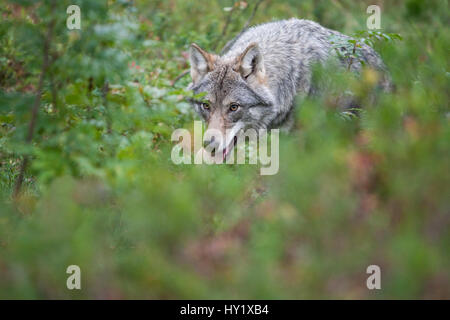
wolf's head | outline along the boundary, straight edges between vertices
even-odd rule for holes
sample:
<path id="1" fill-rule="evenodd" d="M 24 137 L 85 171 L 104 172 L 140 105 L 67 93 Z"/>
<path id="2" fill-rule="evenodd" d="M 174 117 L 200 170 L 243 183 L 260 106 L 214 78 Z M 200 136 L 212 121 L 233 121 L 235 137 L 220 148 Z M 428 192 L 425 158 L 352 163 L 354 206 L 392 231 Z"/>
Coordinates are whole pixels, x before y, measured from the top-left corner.
<path id="1" fill-rule="evenodd" d="M 233 146 L 240 131 L 250 128 L 257 129 L 265 129 L 273 118 L 273 113 L 274 98 L 268 87 L 268 79 L 264 69 L 263 57 L 256 43 L 252 43 L 240 53 L 231 58 L 218 56 L 205 51 L 195 44 L 191 44 L 190 57 L 192 82 L 189 87 L 196 95 L 203 92 L 207 94 L 199 101 L 193 100 L 192 102 L 196 111 L 201 115 L 207 124 L 207 133 L 213 131 L 221 133 L 217 138 L 214 136 L 206 143 L 214 145 L 216 151 L 222 151 L 225 156 Z"/>

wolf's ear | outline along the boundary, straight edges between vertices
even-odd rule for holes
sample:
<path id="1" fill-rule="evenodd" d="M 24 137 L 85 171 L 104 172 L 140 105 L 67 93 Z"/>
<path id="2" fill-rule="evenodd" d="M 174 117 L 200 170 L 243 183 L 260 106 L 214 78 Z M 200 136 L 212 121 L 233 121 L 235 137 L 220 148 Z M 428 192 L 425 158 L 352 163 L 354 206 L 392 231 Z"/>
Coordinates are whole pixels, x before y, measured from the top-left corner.
<path id="1" fill-rule="evenodd" d="M 251 75 L 255 75 L 259 78 L 264 78 L 265 72 L 263 62 L 263 58 L 258 46 L 257 43 L 251 43 L 243 52 L 237 59 L 236 71 L 240 72 L 241 76 L 246 79 Z"/>
<path id="2" fill-rule="evenodd" d="M 194 84 L 201 79 L 205 74 L 213 70 L 216 56 L 208 53 L 202 49 L 197 45 L 194 42 L 190 47 L 189 55 L 191 68 L 190 73 Z"/>

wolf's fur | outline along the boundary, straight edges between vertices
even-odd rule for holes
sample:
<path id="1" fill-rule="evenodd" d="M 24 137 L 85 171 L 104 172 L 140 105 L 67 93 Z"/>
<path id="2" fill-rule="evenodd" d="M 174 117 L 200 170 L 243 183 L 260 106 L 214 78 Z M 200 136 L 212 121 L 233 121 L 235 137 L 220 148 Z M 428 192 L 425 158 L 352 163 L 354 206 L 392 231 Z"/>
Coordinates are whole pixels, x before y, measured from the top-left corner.
<path id="1" fill-rule="evenodd" d="M 306 96 L 316 89 L 311 82 L 312 78 L 312 67 L 314 63 L 325 63 L 330 57 L 339 60 L 330 42 L 332 36 L 338 36 L 345 40 L 350 38 L 338 32 L 325 28 L 314 22 L 306 20 L 291 19 L 268 23 L 253 27 L 244 32 L 234 39 L 227 52 L 220 56 L 208 53 L 193 43 L 190 50 L 191 73 L 192 81 L 189 87 L 194 93 L 207 92 L 205 99 L 210 103 L 207 111 L 200 102 L 194 102 L 195 109 L 208 122 L 208 128 L 218 129 L 223 132 L 227 129 L 234 129 L 221 146 L 225 149 L 238 130 L 248 128 L 277 128 L 289 127 L 292 123 L 292 112 L 295 95 Z M 383 63 L 378 54 L 370 46 L 362 45 L 360 52 L 365 63 L 375 69 L 382 71 L 383 76 L 379 86 L 386 90 L 390 89 L 390 81 Z M 351 71 L 360 71 L 361 63 L 355 60 L 351 65 Z M 231 111 L 229 105 L 236 102 L 240 107 L 235 111 Z M 349 62 L 340 61 L 343 65 Z"/>

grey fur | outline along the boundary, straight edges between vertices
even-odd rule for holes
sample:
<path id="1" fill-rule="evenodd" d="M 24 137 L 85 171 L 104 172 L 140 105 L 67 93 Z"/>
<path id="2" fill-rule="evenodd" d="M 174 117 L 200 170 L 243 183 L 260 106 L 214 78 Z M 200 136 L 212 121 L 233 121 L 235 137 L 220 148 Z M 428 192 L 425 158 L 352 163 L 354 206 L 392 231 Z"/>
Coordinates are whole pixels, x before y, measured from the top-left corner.
<path id="1" fill-rule="evenodd" d="M 289 127 L 292 123 L 292 112 L 295 95 L 307 96 L 313 91 L 312 78 L 312 66 L 316 63 L 324 63 L 331 58 L 339 61 L 330 41 L 331 36 L 349 39 L 349 37 L 333 30 L 328 29 L 312 21 L 295 19 L 289 19 L 255 26 L 238 35 L 231 43 L 228 50 L 221 56 L 206 53 L 195 45 L 191 46 L 190 56 L 191 60 L 191 74 L 193 81 L 189 86 L 195 93 L 206 92 L 206 98 L 210 103 L 209 110 L 205 110 L 200 103 L 193 103 L 196 109 L 209 124 L 211 119 L 221 117 L 222 130 L 232 127 L 236 122 L 241 121 L 246 128 L 268 128 Z M 368 65 L 382 71 L 383 77 L 380 85 L 384 90 L 389 90 L 391 83 L 384 64 L 378 54 L 370 46 L 364 45 L 360 49 L 363 58 Z M 356 72 L 361 69 L 361 63 L 356 61 L 351 64 L 351 70 Z M 230 103 L 237 103 L 241 106 L 238 111 L 230 112 L 229 107 Z"/>

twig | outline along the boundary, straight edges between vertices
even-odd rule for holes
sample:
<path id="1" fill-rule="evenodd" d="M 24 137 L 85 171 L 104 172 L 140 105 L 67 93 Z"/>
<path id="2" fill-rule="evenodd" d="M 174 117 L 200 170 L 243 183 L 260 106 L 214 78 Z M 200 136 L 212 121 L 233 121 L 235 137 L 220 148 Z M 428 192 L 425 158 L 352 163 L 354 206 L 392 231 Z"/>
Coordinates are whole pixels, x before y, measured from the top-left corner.
<path id="1" fill-rule="evenodd" d="M 264 0 L 259 0 L 255 5 L 252 12 L 250 16 L 246 22 L 243 28 L 243 30 L 247 29 L 249 26 L 254 17 L 255 16 L 259 6 Z"/>
<path id="2" fill-rule="evenodd" d="M 236 2 L 237 1 L 233 0 L 233 2 L 230 10 L 226 18 L 225 24 L 222 30 L 222 32 L 221 36 L 215 43 L 212 47 L 212 51 L 215 51 L 222 38 L 224 38 L 226 35 L 228 27 L 231 21 L 232 16 L 235 10 L 235 6 Z"/>
<path id="3" fill-rule="evenodd" d="M 249 27 L 251 22 L 256 14 L 257 11 L 260 5 L 264 0 L 259 0 L 255 5 L 251 14 L 249 17 L 241 30 L 234 38 L 227 42 L 223 49 L 222 49 L 220 54 L 222 55 L 223 54 L 231 48 L 231 47 L 237 40 Z"/>
<path id="4" fill-rule="evenodd" d="M 107 128 L 107 132 L 109 135 L 112 131 L 111 117 L 109 108 L 108 104 L 107 95 L 109 91 L 109 85 L 108 81 L 105 81 L 104 85 L 102 88 L 102 96 L 103 102 L 106 112 L 106 120 Z"/>
<path id="5" fill-rule="evenodd" d="M 182 78 L 188 74 L 190 70 L 188 69 L 186 70 L 185 70 L 180 74 L 171 82 L 171 83 L 172 88 L 175 84 L 177 82 Z"/>
<path id="6" fill-rule="evenodd" d="M 49 66 L 49 49 L 53 33 L 53 29 L 55 24 L 54 18 L 50 23 L 48 29 L 44 42 L 43 55 L 43 63 L 41 72 L 39 77 L 39 81 L 33 106 L 31 112 L 31 118 L 29 123 L 28 130 L 26 138 L 26 143 L 29 144 L 32 142 L 33 135 L 37 120 L 38 113 L 43 89 L 43 84 L 46 72 Z M 19 174 L 16 180 L 13 194 L 13 198 L 17 198 L 20 193 L 23 182 L 25 171 L 29 161 L 29 157 L 25 155 L 22 161 L 20 168 Z"/>

